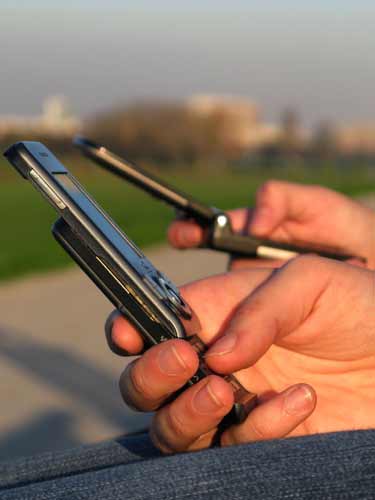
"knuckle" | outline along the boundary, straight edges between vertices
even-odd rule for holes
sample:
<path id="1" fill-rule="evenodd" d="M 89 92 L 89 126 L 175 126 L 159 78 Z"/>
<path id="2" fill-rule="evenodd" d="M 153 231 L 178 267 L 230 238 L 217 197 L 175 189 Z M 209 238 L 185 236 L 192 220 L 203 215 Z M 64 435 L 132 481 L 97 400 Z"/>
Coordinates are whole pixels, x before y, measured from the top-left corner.
<path id="1" fill-rule="evenodd" d="M 252 439 L 257 440 L 264 440 L 268 438 L 269 440 L 270 436 L 267 436 L 267 433 L 264 428 L 260 425 L 258 421 L 254 419 L 250 419 L 248 424 L 250 431 L 250 432 Z"/>
<path id="2" fill-rule="evenodd" d="M 166 420 L 166 424 L 172 435 L 179 441 L 184 440 L 188 437 L 187 432 L 188 428 L 181 418 L 178 412 L 174 408 L 173 403 L 168 409 L 165 416 Z"/>
<path id="3" fill-rule="evenodd" d="M 263 441 L 267 440 L 272 439 L 273 436 L 267 432 L 262 423 L 258 421 L 253 418 L 249 417 L 247 421 L 243 424 L 239 426 L 233 426 L 221 435 L 220 439 L 220 443 L 223 447 L 246 443 L 256 441 Z"/>
<path id="4" fill-rule="evenodd" d="M 273 179 L 270 179 L 263 183 L 263 184 L 260 189 L 262 191 L 265 193 L 267 193 L 271 192 L 276 188 L 277 188 L 280 183 L 280 182 Z"/>
<path id="5" fill-rule="evenodd" d="M 261 201 L 268 198 L 273 196 L 273 194 L 281 188 L 284 182 L 271 179 L 263 183 L 257 192 L 257 197 L 258 201 Z"/>
<path id="6" fill-rule="evenodd" d="M 136 365 L 137 361 L 134 361 L 128 365 L 125 370 L 122 374 L 120 378 L 119 385 L 121 395 L 126 405 L 133 409 L 137 411 L 143 411 L 141 402 L 151 398 L 150 390 L 145 389 L 145 384 L 142 377 L 134 377 L 134 369 Z"/>
<path id="7" fill-rule="evenodd" d="M 191 440 L 186 434 L 186 426 L 175 411 L 173 411 L 173 404 L 159 411 L 154 417 L 150 430 L 150 437 L 155 446 L 165 454 L 169 454 L 179 452 L 186 450 L 191 441 Z"/>
<path id="8" fill-rule="evenodd" d="M 134 397 L 132 397 L 132 392 L 130 387 L 131 381 L 130 383 L 130 378 L 131 364 L 129 364 L 126 368 L 124 372 L 122 374 L 119 381 L 119 387 L 121 395 L 125 404 L 133 409 L 139 410 L 137 409 L 139 409 L 134 400 Z"/>
<path id="9" fill-rule="evenodd" d="M 149 435 L 151 440 L 155 447 L 159 449 L 162 453 L 166 455 L 175 453 L 176 450 L 166 442 L 168 441 L 163 437 L 165 436 L 161 436 L 155 427 L 152 426 L 149 431 Z"/>
<path id="10" fill-rule="evenodd" d="M 137 363 L 130 367 L 128 373 L 128 377 L 131 384 L 135 393 L 139 396 L 146 399 L 153 399 L 153 393 L 152 389 L 149 385 L 144 374 L 141 363 Z"/>

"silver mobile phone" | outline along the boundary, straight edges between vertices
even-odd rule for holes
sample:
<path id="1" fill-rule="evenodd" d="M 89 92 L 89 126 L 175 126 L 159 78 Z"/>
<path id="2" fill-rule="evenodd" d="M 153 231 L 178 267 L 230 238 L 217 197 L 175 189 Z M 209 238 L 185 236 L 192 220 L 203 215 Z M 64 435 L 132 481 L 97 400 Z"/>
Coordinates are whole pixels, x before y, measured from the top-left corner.
<path id="1" fill-rule="evenodd" d="M 6 157 L 19 173 L 36 187 L 60 215 L 53 228 L 53 233 L 56 239 L 124 316 L 139 330 L 147 347 L 175 338 L 185 339 L 193 346 L 200 358 L 199 369 L 186 385 L 190 386 L 212 373 L 205 363 L 203 357 L 206 347 L 199 337 L 200 325 L 197 317 L 181 296 L 177 287 L 153 265 L 89 195 L 71 174 L 43 144 L 35 142 L 20 142 L 10 147 L 5 153 Z M 256 395 L 246 390 L 232 374 L 224 377 L 233 389 L 235 401 L 232 411 L 226 418 L 226 423 L 243 421 L 256 403 Z"/>

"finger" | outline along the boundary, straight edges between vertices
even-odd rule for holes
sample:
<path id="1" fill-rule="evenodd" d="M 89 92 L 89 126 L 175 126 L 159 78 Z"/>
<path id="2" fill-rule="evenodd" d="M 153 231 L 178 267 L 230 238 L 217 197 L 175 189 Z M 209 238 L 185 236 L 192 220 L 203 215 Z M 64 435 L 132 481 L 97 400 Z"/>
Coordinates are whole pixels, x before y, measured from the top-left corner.
<path id="1" fill-rule="evenodd" d="M 200 320 L 201 326 L 200 336 L 204 342 L 210 342 L 212 338 L 220 333 L 224 323 L 228 320 L 242 300 L 265 279 L 269 276 L 270 271 L 266 269 L 258 269 L 253 271 L 240 271 L 212 277 L 192 283 L 181 288 L 181 294 L 194 311 Z M 109 319 L 106 326 L 106 334 L 110 339 L 110 347 L 114 344 L 123 352 L 133 355 L 139 354 L 144 346 L 142 338 L 135 328 L 119 313 L 114 313 Z"/>
<path id="2" fill-rule="evenodd" d="M 159 407 L 164 400 L 174 392 L 183 387 L 188 380 L 194 375 L 198 367 L 198 358 L 196 353 L 192 347 L 185 341 L 176 339 L 168 341 L 151 348 L 144 353 L 142 357 L 127 366 L 120 378 L 120 390 L 126 404 L 133 408 L 142 411 L 152 411 Z"/>
<path id="3" fill-rule="evenodd" d="M 210 342 L 221 333 L 241 302 L 270 275 L 271 270 L 267 269 L 257 269 L 255 270 L 247 270 L 237 271 L 216 276 L 197 281 L 181 288 L 182 296 L 195 312 L 201 324 L 200 338 L 206 343 Z"/>
<path id="4" fill-rule="evenodd" d="M 181 294 L 194 311 L 200 320 L 202 329 L 200 336 L 204 342 L 209 342 L 214 336 L 218 334 L 224 323 L 230 316 L 241 301 L 269 275 L 270 271 L 266 269 L 259 269 L 252 271 L 241 271 L 212 277 L 192 283 L 181 288 Z M 142 351 L 144 344 L 141 336 L 133 326 L 119 313 L 114 313 L 109 319 L 106 326 L 106 336 L 110 337 L 109 346 L 115 345 L 123 352 L 133 355 L 138 354 Z"/>
<path id="5" fill-rule="evenodd" d="M 114 322 L 120 315 L 119 311 L 115 310 L 110 314 L 105 323 L 105 334 L 107 343 L 110 350 L 114 353 L 120 356 L 129 356 L 130 354 L 128 351 L 123 349 L 113 341 L 112 334 L 113 324 Z"/>
<path id="6" fill-rule="evenodd" d="M 352 258 L 347 260 L 346 262 L 354 266 L 363 268 L 367 268 L 367 262 L 361 259 L 354 257 Z"/>
<path id="7" fill-rule="evenodd" d="M 249 208 L 241 208 L 228 211 L 228 215 L 230 219 L 233 231 L 237 233 L 248 234 L 253 214 L 253 209 Z"/>
<path id="8" fill-rule="evenodd" d="M 262 185 L 256 194 L 256 205 L 252 219 L 250 228 L 252 233 L 257 236 L 268 236 L 283 220 L 290 219 L 302 221 L 306 218 L 311 206 L 311 196 L 316 188 L 315 186 L 305 186 L 282 181 L 277 181 L 271 180 Z"/>
<path id="9" fill-rule="evenodd" d="M 277 268 L 285 264 L 285 260 L 263 259 L 253 259 L 234 257 L 232 256 L 229 261 L 228 265 L 228 269 L 232 271 L 234 270 L 247 269 L 252 269 L 261 267 L 262 268 Z"/>
<path id="10" fill-rule="evenodd" d="M 167 233 L 170 244 L 176 248 L 182 249 L 198 247 L 204 243 L 205 239 L 205 230 L 192 220 L 175 220 L 170 225 Z M 252 211 L 249 209 L 236 209 L 228 212 L 231 221 L 232 227 L 235 232 L 247 232 Z"/>
<path id="11" fill-rule="evenodd" d="M 105 325 L 105 332 L 108 345 L 111 350 L 116 354 L 123 356 L 129 356 L 136 355 L 142 352 L 144 348 L 144 343 L 142 337 L 137 331 L 121 313 L 115 310 L 108 318 Z"/>
<path id="12" fill-rule="evenodd" d="M 316 405 L 316 394 L 311 386 L 304 384 L 299 384 L 291 387 L 270 399 L 258 405 L 250 414 L 244 423 L 240 425 L 233 426 L 226 430 L 221 437 L 221 444 L 225 446 L 255 441 L 259 441 L 273 439 L 280 439 L 291 433 L 297 427 L 309 417 L 314 410 Z"/>
<path id="13" fill-rule="evenodd" d="M 174 401 L 157 412 L 154 417 L 151 427 L 150 435 L 153 442 L 163 453 L 172 453 L 207 447 L 213 439 L 217 426 L 225 415 L 230 411 L 233 405 L 233 392 L 229 384 L 219 377 L 213 375 L 206 378 L 188 389 Z"/>
<path id="14" fill-rule="evenodd" d="M 337 269 L 340 263 L 309 255 L 294 259 L 279 269 L 274 271 L 269 278 L 258 287 L 237 309 L 227 327 L 225 334 L 215 342 L 205 355 L 208 364 L 216 373 L 232 373 L 236 371 L 253 365 L 270 347 L 273 343 L 280 341 L 299 327 L 309 315 L 313 309 L 315 304 L 328 285 L 332 275 Z"/>
<path id="15" fill-rule="evenodd" d="M 169 228 L 167 233 L 170 244 L 176 248 L 183 249 L 197 247 L 203 243 L 204 237 L 204 230 L 196 223 L 192 221 L 184 220 L 177 220 L 172 222 Z"/>

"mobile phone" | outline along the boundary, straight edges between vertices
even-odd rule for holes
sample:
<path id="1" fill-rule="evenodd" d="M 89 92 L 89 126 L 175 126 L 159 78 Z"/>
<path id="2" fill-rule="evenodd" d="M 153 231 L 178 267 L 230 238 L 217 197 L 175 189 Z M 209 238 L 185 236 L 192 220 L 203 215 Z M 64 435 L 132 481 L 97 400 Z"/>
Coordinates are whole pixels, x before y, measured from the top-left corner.
<path id="1" fill-rule="evenodd" d="M 114 305 L 140 332 L 147 347 L 175 338 L 185 339 L 193 346 L 200 358 L 199 368 L 186 386 L 190 386 L 212 373 L 206 365 L 203 358 L 206 347 L 199 338 L 200 328 L 199 320 L 180 294 L 179 290 L 164 274 L 157 270 L 136 246 L 88 194 L 73 176 L 43 144 L 36 142 L 20 142 L 13 145 L 5 152 L 5 156 L 21 175 L 32 183 L 60 215 L 52 230 L 56 239 Z M 247 391 L 232 374 L 224 377 L 231 385 L 234 392 L 235 404 L 226 421 L 242 422 L 256 403 L 256 395 Z"/>
<path id="2" fill-rule="evenodd" d="M 158 199 L 163 201 L 175 208 L 187 218 L 192 218 L 205 229 L 205 242 L 200 246 L 229 253 L 237 257 L 252 257 L 287 260 L 301 254 L 314 253 L 324 257 L 339 260 L 348 260 L 354 257 L 366 263 L 364 257 L 348 255 L 339 248 L 324 246 L 298 241 L 293 244 L 277 242 L 271 240 L 254 238 L 250 235 L 240 234 L 233 231 L 229 217 L 221 210 L 215 207 L 211 207 L 176 189 L 132 162 L 120 157 L 101 145 L 81 136 L 76 136 L 73 143 L 81 150 L 83 154 L 105 169 L 137 186 Z"/>

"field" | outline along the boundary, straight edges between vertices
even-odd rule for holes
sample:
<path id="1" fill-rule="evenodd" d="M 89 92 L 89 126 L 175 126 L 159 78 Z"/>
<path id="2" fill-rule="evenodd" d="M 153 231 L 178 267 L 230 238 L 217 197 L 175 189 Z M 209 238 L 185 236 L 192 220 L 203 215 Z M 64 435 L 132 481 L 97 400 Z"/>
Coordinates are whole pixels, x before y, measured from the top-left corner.
<path id="1" fill-rule="evenodd" d="M 12 170 L 4 160 L 0 160 L 0 211 L 1 217 L 0 280 L 5 280 L 30 273 L 50 270 L 70 265 L 71 261 L 54 241 L 49 229 L 57 215 L 28 182 L 24 181 Z M 258 186 L 268 178 L 276 178 L 307 183 L 318 183 L 335 189 L 350 195 L 358 195 L 368 192 L 375 183 L 375 167 L 358 166 L 358 168 L 342 169 L 328 165 L 317 168 L 285 167 L 281 169 L 269 168 L 261 170 L 256 168 L 235 171 L 213 166 L 205 169 L 164 169 L 158 173 L 171 183 L 183 190 L 210 204 L 225 208 L 248 205 L 252 203 L 254 194 Z M 165 231 L 173 215 L 173 210 L 129 185 L 79 159 L 67 158 L 62 161 L 67 165 L 87 189 L 136 243 L 143 247 L 165 240 Z"/>

